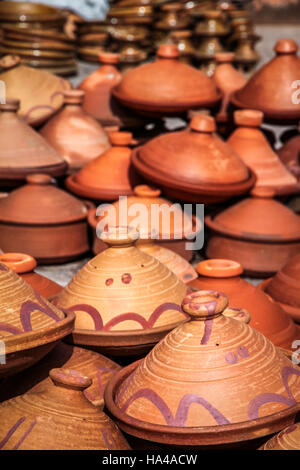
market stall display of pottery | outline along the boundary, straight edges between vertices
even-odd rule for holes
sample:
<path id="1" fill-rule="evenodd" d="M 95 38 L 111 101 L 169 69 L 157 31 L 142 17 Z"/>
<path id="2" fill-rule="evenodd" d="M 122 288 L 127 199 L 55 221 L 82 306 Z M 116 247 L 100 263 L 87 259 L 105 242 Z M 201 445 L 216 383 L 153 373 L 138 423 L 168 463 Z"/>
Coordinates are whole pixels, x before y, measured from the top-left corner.
<path id="1" fill-rule="evenodd" d="M 243 443 L 269 435 L 293 423 L 299 410 L 300 386 L 300 370 L 262 334 L 245 323 L 223 315 L 229 301 L 225 294 L 215 291 L 196 291 L 184 298 L 182 306 L 185 312 L 190 316 L 190 320 L 181 324 L 161 340 L 145 358 L 126 367 L 114 376 L 105 390 L 105 400 L 107 408 L 122 430 L 129 434 L 146 440 L 168 444 L 193 447 L 223 444 Z"/>
<path id="2" fill-rule="evenodd" d="M 250 313 L 250 326 L 259 331 L 276 345 L 287 350 L 292 350 L 292 345 L 295 340 L 300 340 L 300 329 L 284 312 L 277 302 L 272 301 L 269 296 L 264 294 L 259 288 L 244 280 L 240 277 L 243 273 L 243 269 L 240 263 L 227 259 L 210 259 L 199 262 L 196 268 L 199 277 L 188 284 L 189 286 L 202 290 L 217 290 L 225 293 L 229 300 L 229 303 L 232 308 L 244 308 Z"/>
<path id="3" fill-rule="evenodd" d="M 85 203 L 55 186 L 50 176 L 45 174 L 32 174 L 27 177 L 25 185 L 0 198 L 0 245 L 4 252 L 17 252 L 24 251 L 36 258 L 39 263 L 60 263 L 75 259 L 89 250 L 87 221 L 88 209 L 92 207 L 92 203 Z"/>
<path id="4" fill-rule="evenodd" d="M 69 90 L 64 93 L 64 107 L 41 128 L 40 133 L 58 153 L 68 163 L 70 170 L 77 170 L 103 153 L 110 147 L 108 135 L 99 123 L 82 108 L 85 92 L 81 90 Z"/>
<path id="5" fill-rule="evenodd" d="M 300 252 L 300 217 L 292 212 L 289 208 L 274 199 L 274 189 L 263 187 L 257 187 L 251 190 L 251 197 L 243 200 L 226 209 L 215 216 L 205 216 L 205 223 L 212 232 L 206 248 L 206 254 L 208 258 L 231 259 L 240 263 L 247 274 L 256 277 L 267 277 L 278 271 L 287 263 L 288 259 Z"/>
<path id="6" fill-rule="evenodd" d="M 300 178 L 300 135 L 298 135 L 293 137 L 284 144 L 277 152 L 281 160 L 294 175 Z M 300 123 L 298 126 L 300 132 Z"/>
<path id="7" fill-rule="evenodd" d="M 110 418 L 98 407 L 92 405 L 86 398 L 83 393 L 92 383 L 92 378 L 72 369 L 56 368 L 49 371 L 50 382 L 45 383 L 43 388 L 37 391 L 33 390 L 22 396 L 17 397 L 0 404 L 0 414 L 2 424 L 0 434 L 0 449 L 5 450 L 119 450 L 128 450 L 129 446 L 120 431 Z"/>
<path id="8" fill-rule="evenodd" d="M 8 267 L 19 275 L 35 290 L 41 295 L 46 298 L 50 298 L 53 296 L 58 294 L 62 288 L 60 285 L 45 277 L 33 271 L 37 265 L 36 260 L 31 256 L 27 254 L 21 253 L 0 253 L 0 262 Z"/>
<path id="9" fill-rule="evenodd" d="M 130 146 L 133 140 L 131 132 L 114 131 L 109 133 L 109 139 L 111 144 L 111 148 L 85 165 L 80 171 L 68 177 L 66 181 L 66 185 L 69 190 L 77 195 L 97 200 L 107 200 L 112 201 L 117 199 L 121 196 L 127 196 L 132 195 L 134 186 L 138 183 L 139 179 L 131 164 L 131 151 Z"/>
<path id="10" fill-rule="evenodd" d="M 215 118 L 201 114 L 194 116 L 186 129 L 182 131 L 168 133 L 155 138 L 133 151 L 132 162 L 137 171 L 146 179 L 160 186 L 167 196 L 191 202 L 211 203 L 220 202 L 248 192 L 255 182 L 255 176 L 246 166 L 233 149 L 222 140 L 216 133 Z"/>
<path id="11" fill-rule="evenodd" d="M 48 143 L 48 142 L 27 124 L 22 118 L 17 115 L 19 104 L 19 100 L 7 100 L 6 104 L 0 104 L 0 185 L 7 186 L 21 184 L 29 173 L 42 172 L 54 176 L 62 176 L 65 172 L 67 168 L 67 164 L 59 155 Z"/>
<path id="12" fill-rule="evenodd" d="M 270 439 L 270 440 L 261 447 L 260 450 L 268 450 L 266 451 L 275 450 L 283 451 L 292 450 L 300 450 L 300 423 L 294 424 L 289 426 Z"/>
<path id="13" fill-rule="evenodd" d="M 115 355 L 133 355 L 147 351 L 177 324 L 185 320 L 186 316 L 181 308 L 181 303 L 187 289 L 185 284 L 164 265 L 153 257 L 137 249 L 134 244 L 138 237 L 138 231 L 125 227 L 116 227 L 102 233 L 102 240 L 109 245 L 107 249 L 88 262 L 74 277 L 70 282 L 58 295 L 54 300 L 56 306 L 73 311 L 76 315 L 75 328 L 72 334 L 72 342 L 77 345 L 94 346 L 100 351 Z"/>
<path id="14" fill-rule="evenodd" d="M 35 363 L 48 353 L 58 342 L 73 330 L 75 316 L 73 312 L 63 311 L 51 304 L 43 298 L 30 286 L 20 277 L 5 265 L 0 263 L 0 298 L 1 300 L 0 319 L 1 356 L 0 371 L 1 378 L 23 370 Z M 5 354 L 5 361 L 2 360 L 2 354 Z"/>

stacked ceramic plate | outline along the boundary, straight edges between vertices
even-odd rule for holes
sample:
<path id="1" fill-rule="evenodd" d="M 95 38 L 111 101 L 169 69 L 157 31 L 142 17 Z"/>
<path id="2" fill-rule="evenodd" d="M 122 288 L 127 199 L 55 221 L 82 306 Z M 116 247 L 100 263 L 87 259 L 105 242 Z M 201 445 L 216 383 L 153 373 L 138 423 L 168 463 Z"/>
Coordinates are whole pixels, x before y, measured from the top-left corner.
<path id="1" fill-rule="evenodd" d="M 88 62 L 98 62 L 98 57 L 99 53 L 104 51 L 108 44 L 109 40 L 109 26 L 99 21 L 82 21 L 77 24 L 76 32 L 77 30 L 77 53 L 80 58 L 81 59 Z"/>

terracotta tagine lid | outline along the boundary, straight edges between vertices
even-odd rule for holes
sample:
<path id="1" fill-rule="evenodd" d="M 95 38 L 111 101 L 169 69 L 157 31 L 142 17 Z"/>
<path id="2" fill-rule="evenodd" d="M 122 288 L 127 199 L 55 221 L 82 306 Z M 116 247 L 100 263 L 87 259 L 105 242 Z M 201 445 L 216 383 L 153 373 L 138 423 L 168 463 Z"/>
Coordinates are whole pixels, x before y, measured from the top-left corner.
<path id="1" fill-rule="evenodd" d="M 0 377 L 18 372 L 35 363 L 55 346 L 56 342 L 61 339 L 72 331 L 74 322 L 74 314 L 71 312 L 65 313 L 58 308 L 52 305 L 39 294 L 20 277 L 5 265 L 0 262 L 0 297 L 1 301 L 0 310 L 0 338 L 5 347 L 5 361 L 0 363 Z"/>
<path id="2" fill-rule="evenodd" d="M 217 290 L 225 293 L 229 300 L 230 307 L 237 308 L 244 307 L 250 314 L 250 326 L 261 332 L 265 336 L 272 341 L 275 346 L 279 346 L 287 350 L 291 350 L 293 341 L 300 338 L 300 330 L 288 316 L 283 311 L 279 305 L 266 295 L 257 287 L 241 278 L 243 271 L 241 264 L 235 261 L 226 259 L 209 259 L 198 263 L 196 270 L 200 276 L 188 284 L 195 289 L 213 290 Z"/>
<path id="3" fill-rule="evenodd" d="M 283 430 L 278 434 L 265 443 L 259 450 L 268 450 L 266 451 L 275 450 L 284 451 L 291 450 L 293 451 L 300 450 L 300 423 L 296 423 L 298 424 L 293 424 Z"/>
<path id="4" fill-rule="evenodd" d="M 27 254 L 21 253 L 0 253 L 0 263 L 1 263 L 7 266 L 22 277 L 29 285 L 41 295 L 46 298 L 49 298 L 57 294 L 62 288 L 60 285 L 41 275 L 33 271 L 37 265 L 36 260 L 31 256 Z"/>
<path id="5" fill-rule="evenodd" d="M 99 156 L 110 147 L 108 136 L 100 124 L 82 108 L 82 105 L 85 93 L 81 90 L 69 90 L 64 93 L 64 107 L 53 117 L 46 123 L 40 131 L 41 134 L 58 153 L 63 158 L 68 162 L 70 169 L 79 169 L 85 164 Z"/>
<path id="6" fill-rule="evenodd" d="M 2 424 L 0 434 L 0 449 L 7 450 L 108 450 L 116 449 L 121 450 L 128 450 L 129 446 L 117 427 L 100 408 L 92 405 L 82 393 L 93 383 L 91 378 L 71 369 L 56 368 L 51 370 L 49 374 L 51 381 L 47 383 L 43 389 L 37 391 L 33 390 L 25 395 L 17 397 L 0 404 L 0 414 Z"/>
<path id="7" fill-rule="evenodd" d="M 93 344 L 97 346 L 120 346 L 121 340 L 126 347 L 137 345 L 134 335 L 139 336 L 139 342 L 144 341 L 147 335 L 161 330 L 165 333 L 171 329 L 173 325 L 184 320 L 185 316 L 181 309 L 181 302 L 186 292 L 186 286 L 167 267 L 151 256 L 137 249 L 134 244 L 138 237 L 136 230 L 123 227 L 112 227 L 107 231 L 102 233 L 101 239 L 109 245 L 108 249 L 99 254 L 87 263 L 58 295 L 55 300 L 55 304 L 61 307 L 75 312 L 76 318 L 75 330 L 73 334 L 73 342 L 83 344 Z"/>
<path id="8" fill-rule="evenodd" d="M 113 90 L 113 95 L 123 104 L 138 111 L 151 115 L 176 114 L 187 110 L 194 107 L 204 106 L 209 107 L 213 106 L 220 100 L 221 95 L 212 81 L 200 71 L 195 68 L 183 63 L 178 60 L 180 55 L 178 48 L 175 44 L 162 44 L 157 51 L 157 58 L 155 62 L 141 65 L 129 71 L 123 77 L 122 81 Z"/>
<path id="9" fill-rule="evenodd" d="M 186 296 L 182 305 L 185 312 L 190 316 L 190 320 L 181 324 L 161 340 L 144 359 L 125 368 L 112 379 L 105 391 L 105 399 L 108 410 L 126 432 L 152 441 L 193 446 L 239 442 L 268 435 L 282 427 L 282 420 L 289 424 L 293 421 L 299 408 L 300 388 L 300 370 L 262 334 L 245 323 L 226 316 L 224 311 L 228 305 L 228 300 L 225 294 L 215 291 L 196 291 Z"/>
<path id="10" fill-rule="evenodd" d="M 265 136 L 260 128 L 263 122 L 263 112 L 256 110 L 247 109 L 243 110 L 235 111 L 234 116 L 235 123 L 238 127 L 234 131 L 229 138 L 227 142 L 237 153 L 248 167 L 252 169 L 257 176 L 256 186 L 264 186 L 273 188 L 276 194 L 287 194 L 300 191 L 300 187 L 295 176 L 290 173 L 282 163 L 276 153 L 274 152 Z"/>
<path id="11" fill-rule="evenodd" d="M 286 142 L 277 152 L 281 160 L 294 175 L 300 178 L 300 135 L 296 135 Z M 300 132 L 300 124 L 298 124 L 298 129 Z"/>
<path id="12" fill-rule="evenodd" d="M 299 120 L 300 116 L 300 103 L 293 102 L 292 98 L 293 92 L 292 83 L 299 79 L 300 69 L 300 58 L 297 56 L 298 46 L 296 42 L 290 39 L 281 39 L 276 44 L 274 48 L 276 55 L 272 60 L 256 71 L 243 88 L 234 93 L 232 97 L 232 101 L 236 106 L 244 108 L 251 108 L 255 105 L 256 109 L 261 110 L 264 114 L 266 119 L 283 120 Z"/>
<path id="13" fill-rule="evenodd" d="M 4 104 L 0 104 L 0 180 L 4 181 L 8 183 L 25 179 L 26 174 L 40 171 L 55 176 L 61 176 L 66 172 L 67 165 L 51 146 L 47 142 L 46 140 L 35 131 L 22 119 L 16 114 L 19 107 L 19 100 L 11 100 Z"/>
<path id="14" fill-rule="evenodd" d="M 147 179 L 163 187 L 165 193 L 172 196 L 193 202 L 201 202 L 206 203 L 225 200 L 231 197 L 248 191 L 254 183 L 255 178 L 235 152 L 219 137 L 215 134 L 216 125 L 213 117 L 197 113 L 191 120 L 188 128 L 182 131 L 172 132 L 156 137 L 134 151 L 132 161 L 135 168 Z"/>
<path id="15" fill-rule="evenodd" d="M 137 183 L 138 178 L 131 165 L 131 150 L 129 147 L 132 142 L 132 134 L 129 132 L 110 132 L 109 136 L 112 147 L 101 155 L 88 163 L 77 173 L 69 177 L 66 181 L 68 189 L 78 195 L 98 200 L 115 200 L 120 196 L 124 196 L 133 194 L 133 186 Z"/>

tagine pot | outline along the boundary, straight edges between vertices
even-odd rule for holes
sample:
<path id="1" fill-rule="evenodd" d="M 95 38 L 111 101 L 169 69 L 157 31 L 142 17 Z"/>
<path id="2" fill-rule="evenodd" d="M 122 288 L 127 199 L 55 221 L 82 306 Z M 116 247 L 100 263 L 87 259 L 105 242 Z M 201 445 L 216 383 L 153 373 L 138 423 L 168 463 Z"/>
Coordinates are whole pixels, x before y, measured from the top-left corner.
<path id="1" fill-rule="evenodd" d="M 257 287 L 241 278 L 243 269 L 240 263 L 227 259 L 209 259 L 198 263 L 196 269 L 199 277 L 188 284 L 188 286 L 201 290 L 217 290 L 225 293 L 229 300 L 230 307 L 235 308 L 244 308 L 250 313 L 250 326 L 260 332 L 270 340 L 273 344 L 286 350 L 292 350 L 292 345 L 295 340 L 300 339 L 300 329 L 285 313 L 279 305 L 266 295 Z"/>
<path id="2" fill-rule="evenodd" d="M 271 188 L 257 187 L 251 191 L 251 197 L 237 203 L 215 216 L 206 216 L 205 224 L 212 232 L 207 245 L 206 252 L 207 258 L 231 259 L 240 263 L 243 267 L 246 274 L 256 277 L 267 277 L 275 273 L 285 265 L 290 257 L 300 252 L 300 217 L 295 214 L 287 207 L 273 199 L 274 192 Z"/>
<path id="3" fill-rule="evenodd" d="M 285 451 L 289 450 L 294 451 L 300 450 L 300 423 L 296 423 L 298 424 L 293 424 L 289 426 L 280 432 L 265 443 L 259 450 L 263 450 L 270 451 L 272 450 Z"/>
<path id="4" fill-rule="evenodd" d="M 2 424 L 0 433 L 0 449 L 7 450 L 128 450 L 129 446 L 117 427 L 100 408 L 92 405 L 82 393 L 93 383 L 91 378 L 71 369 L 55 368 L 50 371 L 49 376 L 51 381 L 45 383 L 43 387 L 38 390 L 33 390 L 22 396 L 17 397 L 0 404 L 0 415 Z"/>
<path id="5" fill-rule="evenodd" d="M 82 108 L 84 96 L 84 91 L 80 90 L 69 90 L 64 93 L 64 107 L 41 128 L 40 133 L 68 164 L 71 171 L 79 169 L 109 149 L 110 145 L 108 136 L 100 124 Z"/>
<path id="6" fill-rule="evenodd" d="M 149 349 L 177 324 L 185 320 L 186 316 L 181 308 L 181 302 L 187 290 L 186 285 L 181 281 L 167 267 L 151 256 L 137 249 L 134 244 L 138 237 L 138 233 L 133 229 L 116 227 L 102 233 L 102 238 L 110 247 L 88 262 L 74 277 L 70 282 L 58 295 L 54 300 L 56 305 L 76 313 L 75 328 L 70 339 L 74 344 L 97 347 L 99 351 L 118 356 L 142 354 Z"/>
<path id="7" fill-rule="evenodd" d="M 52 305 L 20 277 L 5 265 L 0 263 L 0 297 L 1 301 L 0 316 L 0 337 L 1 341 L 0 364 L 0 378 L 14 374 L 27 368 L 35 363 L 43 357 L 63 338 L 73 330 L 75 316 L 73 312 L 65 312 L 58 308 Z"/>
<path id="8" fill-rule="evenodd" d="M 215 134 L 216 125 L 213 117 L 202 114 L 197 114 L 191 120 L 188 127 L 182 131 L 172 132 L 156 137 L 142 146 L 134 149 L 132 156 L 132 162 L 136 170 L 147 180 L 161 187 L 166 195 L 172 198 L 190 202 L 209 204 L 223 201 L 248 192 L 255 182 L 255 176 L 246 166 L 233 149 Z"/>
<path id="9" fill-rule="evenodd" d="M 131 150 L 129 147 L 132 142 L 132 134 L 128 132 L 115 131 L 109 133 L 109 137 L 111 144 L 111 148 L 87 164 L 78 172 L 68 177 L 66 181 L 66 185 L 69 190 L 77 195 L 96 200 L 104 200 L 113 201 L 119 198 L 119 196 L 128 196 L 133 194 L 133 188 L 138 182 L 139 178 L 135 172 L 131 164 Z"/>
<path id="10" fill-rule="evenodd" d="M 122 220 L 123 214 L 127 215 L 128 225 L 136 227 L 142 235 L 144 241 L 148 238 L 149 230 L 151 226 L 153 237 L 159 246 L 167 248 L 178 254 L 188 261 L 192 259 L 193 255 L 193 251 L 187 244 L 193 241 L 193 234 L 198 235 L 203 226 L 199 218 L 195 215 L 191 216 L 183 212 L 180 206 L 175 206 L 172 213 L 173 206 L 172 202 L 166 199 L 161 197 L 161 190 L 156 188 L 145 185 L 139 185 L 134 188 L 134 195 L 129 197 L 125 200 L 118 200 L 112 204 L 115 210 L 116 220 L 110 218 L 110 211 L 105 212 L 105 207 L 101 210 L 102 214 L 95 209 L 90 210 L 88 216 L 88 221 L 93 230 L 94 235 L 93 252 L 97 254 L 103 251 L 106 247 L 102 240 L 97 236 L 97 226 L 104 225 L 104 228 L 109 225 L 113 226 L 122 224 Z M 143 218 L 137 220 L 135 211 L 142 207 L 146 207 L 148 217 L 144 220 Z M 158 207 L 161 215 L 156 220 L 155 213 L 151 218 L 152 211 L 152 207 Z M 170 221 L 169 228 L 165 225 Z"/>
<path id="11" fill-rule="evenodd" d="M 88 210 L 93 205 L 81 201 L 52 184 L 52 180 L 49 175 L 36 173 L 27 177 L 27 184 L 13 191 L 0 199 L 0 246 L 4 252 L 18 252 L 23 251 L 32 256 L 40 263 L 49 264 L 66 262 L 76 258 L 89 250 L 87 218 Z"/>
<path id="12" fill-rule="evenodd" d="M 58 294 L 62 288 L 59 284 L 33 271 L 37 265 L 36 260 L 31 256 L 27 254 L 21 253 L 0 253 L 0 263 L 1 263 L 7 266 L 22 277 L 26 283 L 27 283 L 42 296 L 48 299 Z"/>
<path id="13" fill-rule="evenodd" d="M 21 118 L 16 114 L 19 107 L 19 100 L 11 100 L 4 104 L 0 104 L 0 185 L 4 186 L 8 186 L 20 184 L 25 180 L 26 176 L 31 173 L 41 172 L 46 173 L 52 176 L 61 176 L 66 172 L 67 164 L 49 144 L 46 140 L 35 131 Z"/>
<path id="14" fill-rule="evenodd" d="M 175 44 L 162 44 L 157 51 L 157 59 L 152 63 L 144 64 L 129 71 L 123 77 L 121 81 L 112 91 L 113 95 L 124 105 L 146 115 L 160 117 L 165 115 L 169 115 L 181 113 L 191 108 L 204 107 L 213 107 L 221 100 L 221 94 L 211 80 L 201 72 L 195 68 L 183 63 L 178 60 L 180 55 L 178 48 Z"/>
<path id="15" fill-rule="evenodd" d="M 292 100 L 293 91 L 292 84 L 299 79 L 300 69 L 300 59 L 297 54 L 298 46 L 296 42 L 290 39 L 281 39 L 276 44 L 274 48 L 276 55 L 271 61 L 264 65 L 256 72 L 252 76 L 243 88 L 235 92 L 231 97 L 233 104 L 239 108 L 245 108 L 250 109 L 254 107 L 263 112 L 266 120 L 277 121 L 286 123 L 288 121 L 298 121 L 300 118 L 300 101 L 298 104 Z"/>
<path id="16" fill-rule="evenodd" d="M 286 142 L 277 152 L 280 158 L 284 165 L 286 165 L 289 170 L 299 179 L 300 177 L 300 135 L 296 135 Z M 300 123 L 297 128 L 300 130 Z"/>
<path id="17" fill-rule="evenodd" d="M 260 128 L 263 122 L 263 112 L 256 110 L 249 109 L 235 111 L 234 116 L 234 120 L 237 127 L 230 136 L 227 142 L 237 153 L 248 167 L 256 174 L 256 186 L 263 186 L 272 188 L 276 195 L 285 195 L 293 193 L 299 193 L 300 189 L 300 183 L 298 183 L 296 177 L 283 165 L 278 156 L 273 150 L 265 136 Z"/>
<path id="18" fill-rule="evenodd" d="M 300 386 L 300 370 L 262 334 L 242 321 L 226 316 L 225 310 L 229 302 L 225 294 L 215 291 L 204 291 L 193 292 L 185 298 L 182 305 L 184 310 L 190 317 L 189 321 L 184 322 L 172 331 L 155 346 L 145 358 L 124 368 L 112 378 L 105 390 L 105 401 L 107 409 L 123 431 L 144 440 L 166 444 L 192 448 L 240 444 L 241 447 L 273 433 L 294 422 L 296 415 L 299 410 Z"/>

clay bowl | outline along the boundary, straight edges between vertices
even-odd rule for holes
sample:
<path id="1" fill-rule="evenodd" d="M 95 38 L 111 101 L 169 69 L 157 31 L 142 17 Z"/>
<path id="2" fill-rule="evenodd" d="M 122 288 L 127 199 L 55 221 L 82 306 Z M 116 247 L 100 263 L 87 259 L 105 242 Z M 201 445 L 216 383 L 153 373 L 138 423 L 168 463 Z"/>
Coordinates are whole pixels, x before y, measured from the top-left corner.
<path id="1" fill-rule="evenodd" d="M 275 450 L 284 451 L 291 450 L 293 451 L 300 450 L 300 423 L 294 424 L 286 428 L 266 442 L 259 450 L 268 450 L 266 451 Z"/>
<path id="2" fill-rule="evenodd" d="M 12 26 L 6 26 L 2 28 L 5 34 L 5 37 L 9 39 L 22 41 L 37 41 L 52 40 L 55 36 L 55 42 L 59 42 L 59 44 L 72 44 L 74 48 L 75 41 L 64 33 L 56 32 L 54 37 L 53 31 L 45 29 L 21 28 L 16 27 Z"/>
<path id="3" fill-rule="evenodd" d="M 2 1 L 0 7 L 0 13 L 2 21 L 13 22 L 22 22 L 29 23 L 33 22 L 50 23 L 59 21 L 60 22 L 64 22 L 66 19 L 65 15 L 63 14 L 61 10 L 46 5 L 27 2 L 14 2 Z"/>

